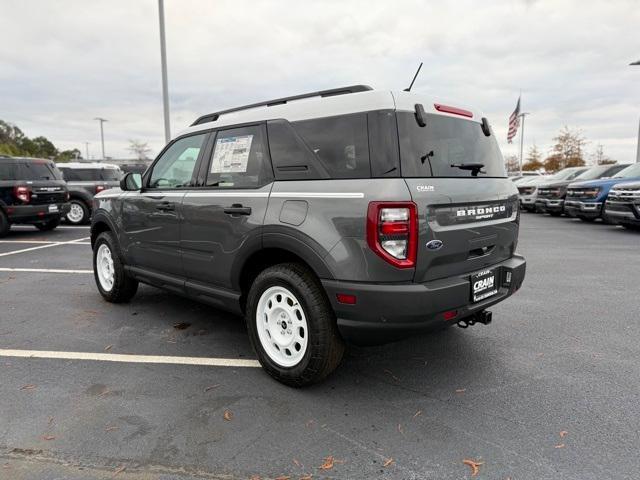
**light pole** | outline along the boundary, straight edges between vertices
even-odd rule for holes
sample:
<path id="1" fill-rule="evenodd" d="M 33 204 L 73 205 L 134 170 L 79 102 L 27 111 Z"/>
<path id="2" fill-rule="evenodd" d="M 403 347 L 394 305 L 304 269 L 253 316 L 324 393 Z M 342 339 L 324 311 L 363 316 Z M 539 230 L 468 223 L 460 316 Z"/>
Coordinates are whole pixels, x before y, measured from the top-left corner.
<path id="1" fill-rule="evenodd" d="M 100 125 L 101 140 L 102 152 L 102 160 L 105 160 L 105 156 L 104 139 L 103 125 L 107 120 L 103 118 L 99 117 L 97 117 L 93 119 L 99 121 Z"/>
<path id="2" fill-rule="evenodd" d="M 85 144 L 86 156 L 86 160 L 89 160 L 89 143 L 90 142 L 86 141 L 83 143 Z"/>
<path id="3" fill-rule="evenodd" d="M 520 140 L 520 156 L 519 160 L 520 172 L 520 176 L 522 176 L 523 168 L 523 144 L 524 134 L 525 120 L 525 116 L 531 114 L 528 112 L 523 112 L 518 115 L 518 117 L 522 119 L 521 131 Z"/>
<path id="4" fill-rule="evenodd" d="M 164 9 L 163 0 L 158 0 L 159 14 L 160 47 L 161 57 L 162 90 L 163 100 L 164 120 L 165 140 L 167 144 L 170 140 L 170 130 L 169 105 L 167 71 L 166 46 L 165 35 Z"/>
<path id="5" fill-rule="evenodd" d="M 638 137 L 637 148 L 636 159 L 636 163 L 640 163 L 640 120 L 639 122 Z M 638 61 L 630 63 L 630 66 L 640 66 L 640 60 L 638 60 Z"/>

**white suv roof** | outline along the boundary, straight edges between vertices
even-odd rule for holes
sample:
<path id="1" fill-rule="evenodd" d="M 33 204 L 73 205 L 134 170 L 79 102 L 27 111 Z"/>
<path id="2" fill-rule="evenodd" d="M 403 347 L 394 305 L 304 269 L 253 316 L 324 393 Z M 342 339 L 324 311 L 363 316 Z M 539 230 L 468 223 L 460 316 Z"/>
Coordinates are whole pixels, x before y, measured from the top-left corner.
<path id="1" fill-rule="evenodd" d="M 121 169 L 118 165 L 106 163 L 98 162 L 67 162 L 63 163 L 56 163 L 57 168 L 69 168 L 102 169 Z"/>
<path id="2" fill-rule="evenodd" d="M 328 90 L 268 101 L 213 113 L 200 117 L 187 129 L 179 133 L 178 136 L 197 131 L 223 126 L 275 119 L 283 119 L 295 121 L 377 110 L 391 109 L 415 112 L 415 104 L 421 103 L 426 113 L 450 116 L 480 122 L 483 115 L 478 110 L 474 110 L 454 102 L 440 101 L 418 94 L 402 91 L 374 90 L 364 84 Z M 459 111 L 451 114 L 451 109 Z"/>

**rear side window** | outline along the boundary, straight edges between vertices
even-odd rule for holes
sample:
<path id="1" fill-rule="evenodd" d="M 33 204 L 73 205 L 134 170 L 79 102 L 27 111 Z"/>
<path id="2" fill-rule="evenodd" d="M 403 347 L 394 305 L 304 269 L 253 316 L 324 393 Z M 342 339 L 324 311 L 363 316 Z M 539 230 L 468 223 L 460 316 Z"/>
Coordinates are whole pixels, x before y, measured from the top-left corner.
<path id="1" fill-rule="evenodd" d="M 414 114 L 410 112 L 398 112 L 397 117 L 402 173 L 402 177 L 471 177 L 472 171 L 451 166 L 456 165 L 476 163 L 484 165 L 478 176 L 497 177 L 506 177 L 503 158 L 496 141 L 495 135 L 485 136 L 479 123 L 467 120 L 432 114 L 426 115 L 426 127 L 421 127 L 417 124 Z"/>
<path id="2" fill-rule="evenodd" d="M 63 172 L 64 179 L 67 181 L 110 181 L 119 180 L 120 177 L 117 169 L 95 168 L 63 168 L 59 169 Z"/>
<path id="3" fill-rule="evenodd" d="M 241 127 L 218 131 L 215 140 L 208 168 L 205 186 L 225 188 L 256 188 L 271 182 L 273 177 L 269 160 L 264 125 Z"/>
<path id="4" fill-rule="evenodd" d="M 18 180 L 62 180 L 62 175 L 60 172 L 52 163 L 44 161 L 29 161 L 18 163 Z"/>
<path id="5" fill-rule="evenodd" d="M 369 152 L 367 122 L 367 117 L 365 113 L 352 114 L 292 122 L 292 126 L 309 148 L 316 156 L 324 169 L 329 173 L 331 178 L 369 178 L 371 174 L 369 162 Z"/>

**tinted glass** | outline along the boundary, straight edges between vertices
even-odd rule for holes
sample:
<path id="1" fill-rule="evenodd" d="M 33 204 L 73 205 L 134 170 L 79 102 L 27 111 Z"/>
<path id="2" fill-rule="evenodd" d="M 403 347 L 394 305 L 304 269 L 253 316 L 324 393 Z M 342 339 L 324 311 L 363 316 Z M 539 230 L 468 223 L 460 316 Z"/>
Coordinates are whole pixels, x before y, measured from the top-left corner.
<path id="1" fill-rule="evenodd" d="M 19 179 L 24 180 L 59 180 L 63 178 L 59 170 L 50 162 L 38 161 L 19 162 Z"/>
<path id="2" fill-rule="evenodd" d="M 377 111 L 368 113 L 367 118 L 368 122 L 369 144 L 369 150 L 371 166 L 371 177 L 395 177 L 400 176 L 400 163 L 398 153 L 398 141 L 397 128 L 395 114 L 393 111 Z"/>
<path id="3" fill-rule="evenodd" d="M 369 152 L 366 114 L 363 113 L 292 122 L 293 127 L 309 148 L 316 156 L 324 169 L 330 174 L 331 178 L 369 178 L 371 174 L 369 163 Z"/>
<path id="4" fill-rule="evenodd" d="M 477 176 L 506 177 L 503 158 L 494 135 L 485 136 L 478 122 L 432 114 L 426 115 L 426 126 L 422 128 L 418 125 L 414 114 L 409 112 L 398 112 L 397 117 L 402 173 L 403 177 L 472 177 L 472 171 L 453 167 L 451 165 L 478 163 L 484 166 Z"/>
<path id="5" fill-rule="evenodd" d="M 628 166 L 622 170 L 616 175 L 615 174 L 614 178 L 627 178 L 640 177 L 640 163 L 636 163 L 629 166 Z"/>
<path id="6" fill-rule="evenodd" d="M 206 179 L 206 186 L 226 188 L 254 188 L 264 185 L 272 179 L 263 126 L 250 126 L 218 131 L 216 137 Z"/>
<path id="7" fill-rule="evenodd" d="M 571 168 L 567 168 L 560 171 L 553 175 L 549 180 L 571 180 L 575 178 L 584 172 L 585 172 L 586 168 L 573 167 Z"/>
<path id="8" fill-rule="evenodd" d="M 603 176 L 610 168 L 610 166 L 597 166 L 591 168 L 587 170 L 575 177 L 576 180 L 588 180 L 597 179 Z"/>
<path id="9" fill-rule="evenodd" d="M 106 168 L 101 170 L 101 176 L 102 180 L 107 181 L 119 181 L 122 175 L 120 170 L 116 169 L 108 168 Z"/>
<path id="10" fill-rule="evenodd" d="M 10 163 L 0 162 L 0 181 L 13 180 L 18 180 L 18 169 L 16 163 Z"/>
<path id="11" fill-rule="evenodd" d="M 194 169 L 205 138 L 207 134 L 200 134 L 182 138 L 174 142 L 162 155 L 153 168 L 149 181 L 148 188 L 177 188 L 190 186 Z"/>

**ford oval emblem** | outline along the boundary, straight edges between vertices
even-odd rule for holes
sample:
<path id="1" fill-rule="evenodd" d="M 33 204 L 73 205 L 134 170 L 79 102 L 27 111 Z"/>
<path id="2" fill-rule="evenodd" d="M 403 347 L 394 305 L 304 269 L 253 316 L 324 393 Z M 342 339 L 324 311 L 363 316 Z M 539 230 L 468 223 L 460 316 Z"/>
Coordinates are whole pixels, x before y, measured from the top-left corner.
<path id="1" fill-rule="evenodd" d="M 426 246 L 429 250 L 438 250 L 443 247 L 443 242 L 440 240 L 439 240 L 435 239 L 437 240 L 432 240 L 427 243 Z"/>

